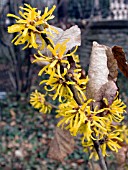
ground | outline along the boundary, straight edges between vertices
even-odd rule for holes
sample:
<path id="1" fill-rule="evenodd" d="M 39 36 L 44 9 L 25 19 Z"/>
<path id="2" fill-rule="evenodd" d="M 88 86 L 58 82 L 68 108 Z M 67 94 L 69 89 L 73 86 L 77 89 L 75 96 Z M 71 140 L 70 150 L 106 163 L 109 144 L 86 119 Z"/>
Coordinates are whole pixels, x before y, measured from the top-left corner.
<path id="1" fill-rule="evenodd" d="M 1 152 L 0 157 L 0 170 L 66 170 L 70 169 L 75 170 L 80 170 L 87 169 L 88 163 L 88 155 L 84 153 L 80 143 L 79 139 L 77 139 L 77 143 L 75 147 L 75 151 L 62 163 L 47 158 L 47 154 L 50 142 L 54 135 L 54 130 L 57 122 L 54 112 L 52 114 L 44 115 L 33 109 L 32 108 L 27 101 L 13 102 L 10 103 L 9 100 L 6 100 L 1 102 L 0 132 L 0 148 Z"/>

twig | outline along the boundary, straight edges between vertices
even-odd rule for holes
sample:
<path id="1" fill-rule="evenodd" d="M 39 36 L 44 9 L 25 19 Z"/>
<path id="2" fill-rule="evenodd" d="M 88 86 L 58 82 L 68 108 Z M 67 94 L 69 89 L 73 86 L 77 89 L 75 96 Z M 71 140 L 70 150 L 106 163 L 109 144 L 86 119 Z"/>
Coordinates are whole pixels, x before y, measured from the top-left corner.
<path id="1" fill-rule="evenodd" d="M 107 170 L 107 168 L 104 157 L 103 157 L 102 153 L 99 142 L 98 140 L 93 140 L 94 146 L 95 149 L 97 153 L 99 158 L 99 162 L 102 170 Z"/>
<path id="2" fill-rule="evenodd" d="M 71 90 L 73 94 L 73 96 L 78 105 L 81 105 L 81 102 L 79 98 L 75 87 L 73 86 L 75 85 L 69 85 L 69 87 Z M 65 78 L 67 81 L 71 81 L 71 79 L 66 73 Z"/>
<path id="3" fill-rule="evenodd" d="M 46 101 L 45 100 L 45 104 L 48 105 L 49 105 L 53 108 L 58 109 L 58 106 L 56 106 Z"/>

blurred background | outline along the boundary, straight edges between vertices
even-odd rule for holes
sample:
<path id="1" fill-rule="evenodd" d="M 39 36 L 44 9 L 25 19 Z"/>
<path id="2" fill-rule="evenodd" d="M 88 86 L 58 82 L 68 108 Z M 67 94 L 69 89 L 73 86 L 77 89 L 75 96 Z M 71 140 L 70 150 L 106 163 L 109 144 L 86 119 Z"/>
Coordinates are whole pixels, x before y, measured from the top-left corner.
<path id="1" fill-rule="evenodd" d="M 82 44 L 78 51 L 80 58 L 82 67 L 87 71 L 88 67 L 92 44 L 93 41 L 112 47 L 112 46 L 117 45 L 122 46 L 127 56 L 128 56 L 128 0 L 0 0 L 0 130 L 0 170 L 60 170 L 75 169 L 77 170 L 92 169 L 88 161 L 88 155 L 84 153 L 78 139 L 77 140 L 77 145 L 73 154 L 72 154 L 66 159 L 64 163 L 60 163 L 56 161 L 50 160 L 46 157 L 48 150 L 49 143 L 53 137 L 53 132 L 56 125 L 56 121 L 54 118 L 55 114 L 54 112 L 50 115 L 46 116 L 39 113 L 29 105 L 29 93 L 40 86 L 38 86 L 40 79 L 37 75 L 40 69 L 38 65 L 31 64 L 31 58 L 34 52 L 32 49 L 22 50 L 22 46 L 14 46 L 11 41 L 15 35 L 8 34 L 7 27 L 15 22 L 12 18 L 6 18 L 7 13 L 12 13 L 18 16 L 19 7 L 26 3 L 43 11 L 46 6 L 51 7 L 54 3 L 57 7 L 54 13 L 55 19 L 51 21 L 51 24 L 62 28 L 65 30 L 76 24 L 80 27 L 82 36 Z M 117 83 L 121 93 L 121 96 L 125 103 L 128 104 L 128 97 L 127 79 L 119 71 L 119 77 Z M 116 162 L 111 158 L 109 161 L 113 170 L 116 166 Z"/>

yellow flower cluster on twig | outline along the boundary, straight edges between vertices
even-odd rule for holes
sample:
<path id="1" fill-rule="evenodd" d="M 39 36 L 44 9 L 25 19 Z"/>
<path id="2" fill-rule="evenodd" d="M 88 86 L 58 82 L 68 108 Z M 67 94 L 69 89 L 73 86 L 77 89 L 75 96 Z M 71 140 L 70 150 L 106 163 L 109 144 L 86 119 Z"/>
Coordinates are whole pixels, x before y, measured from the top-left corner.
<path id="1" fill-rule="evenodd" d="M 120 142 L 124 141 L 119 137 L 120 133 L 120 129 L 119 131 L 117 130 L 113 130 L 115 131 L 109 132 L 103 135 L 103 139 L 100 139 L 99 142 L 102 152 L 103 156 L 106 157 L 104 156 L 109 156 L 107 152 L 107 147 L 112 151 L 117 152 L 119 151 L 117 150 L 121 148 L 120 143 Z M 83 144 L 84 150 L 86 153 L 88 146 L 90 149 L 91 154 L 90 155 L 90 160 L 93 156 L 97 161 L 98 157 L 98 156 L 94 148 L 94 144 L 92 140 L 89 141 L 84 143 Z"/>
<path id="2" fill-rule="evenodd" d="M 32 62 L 46 62 L 50 63 L 48 64 L 41 69 L 38 75 L 40 76 L 44 73 L 49 75 L 49 76 L 48 80 L 44 80 L 39 83 L 42 84 L 46 83 L 45 90 L 48 91 L 55 91 L 55 93 L 53 96 L 53 100 L 55 100 L 59 95 L 59 101 L 62 102 L 62 97 L 65 101 L 65 99 L 72 98 L 73 96 L 73 94 L 69 87 L 70 85 L 74 85 L 80 95 L 84 98 L 84 94 L 82 88 L 79 87 L 79 84 L 84 85 L 86 86 L 88 79 L 89 78 L 79 79 L 81 77 L 81 73 L 76 73 L 77 67 L 76 68 L 73 72 L 73 74 L 75 81 L 70 81 L 66 80 L 66 75 L 67 75 L 69 70 L 72 69 L 70 64 L 67 59 L 67 57 L 71 57 L 75 60 L 76 58 L 74 59 L 75 55 L 73 54 L 76 52 L 77 48 L 76 46 L 75 50 L 67 54 L 66 53 L 66 47 L 68 41 L 69 41 L 68 39 L 61 43 L 57 43 L 55 46 L 54 43 L 53 43 L 47 47 L 51 54 L 50 56 L 44 56 L 39 50 L 38 52 L 40 56 L 39 58 L 36 54 L 35 56 L 35 60 Z M 47 88 L 47 86 L 50 87 L 52 88 Z M 79 70 L 81 70 L 80 68 Z M 78 59 L 77 60 L 78 62 Z"/>
<path id="3" fill-rule="evenodd" d="M 111 121 L 120 122 L 124 119 L 123 113 L 127 111 L 125 111 L 126 105 L 120 100 L 122 99 L 118 99 L 118 93 L 115 99 L 111 105 L 109 107 L 107 99 L 104 98 L 104 101 L 105 103 L 108 108 L 105 110 L 109 110 L 108 111 L 106 116 L 110 118 Z"/>
<path id="4" fill-rule="evenodd" d="M 32 63 L 48 63 L 42 67 L 38 74 L 40 76 L 47 75 L 47 78 L 42 80 L 40 83 L 49 96 L 54 100 L 58 99 L 60 103 L 58 107 L 57 112 L 56 118 L 60 118 L 58 126 L 70 131 L 71 135 L 75 136 L 81 133 L 81 139 L 85 152 L 89 146 L 91 153 L 90 157 L 95 156 L 97 157 L 95 150 L 94 141 L 98 141 L 102 151 L 103 156 L 107 156 L 107 148 L 113 151 L 117 152 L 120 147 L 120 143 L 124 137 L 121 134 L 121 130 L 116 127 L 118 126 L 113 124 L 120 123 L 124 118 L 124 114 L 126 106 L 117 96 L 110 105 L 105 97 L 103 100 L 105 106 L 99 110 L 97 106 L 94 108 L 92 108 L 94 100 L 86 98 L 86 86 L 89 80 L 88 76 L 85 75 L 84 71 L 81 67 L 79 59 L 79 56 L 75 54 L 78 47 L 76 46 L 74 50 L 67 51 L 67 44 L 69 41 L 68 37 L 61 42 L 55 43 L 52 38 L 53 36 L 50 30 L 57 31 L 46 22 L 54 18 L 52 14 L 55 8 L 55 5 L 48 11 L 47 6 L 42 16 L 40 10 L 36 11 L 36 8 L 32 8 L 29 4 L 25 4 L 26 7 L 19 7 L 25 12 L 19 11 L 21 17 L 11 14 L 6 15 L 9 17 L 13 17 L 16 19 L 16 23 L 8 27 L 8 32 L 11 33 L 20 32 L 12 41 L 15 45 L 27 43 L 24 49 L 33 47 L 33 48 L 37 49 L 38 55 L 35 54 L 35 59 Z M 46 95 L 39 93 L 37 90 L 31 94 L 30 98 L 30 102 L 33 107 L 44 113 L 49 113 L 54 106 L 45 100 Z M 42 43 L 41 48 L 37 42 L 37 38 L 41 38 L 40 39 Z M 45 55 L 43 52 L 44 47 L 47 52 Z M 124 125 L 121 129 L 125 129 Z"/>
<path id="5" fill-rule="evenodd" d="M 19 13 L 21 17 L 17 16 L 13 14 L 7 14 L 8 17 L 12 17 L 16 19 L 16 23 L 8 27 L 8 32 L 11 33 L 19 32 L 19 34 L 12 40 L 12 44 L 14 42 L 15 45 L 22 44 L 23 44 L 26 42 L 27 42 L 26 46 L 23 49 L 30 47 L 29 48 L 33 47 L 34 48 L 38 48 L 38 44 L 36 42 L 37 36 L 41 41 L 42 39 L 42 49 L 45 45 L 45 41 L 42 37 L 41 34 L 51 34 L 48 30 L 47 32 L 47 28 L 52 29 L 48 23 L 46 22 L 49 20 L 53 19 L 54 17 L 52 14 L 56 6 L 53 6 L 51 10 L 48 11 L 48 7 L 46 7 L 43 15 L 41 15 L 41 11 L 40 10 L 36 11 L 36 8 L 32 8 L 30 5 L 26 4 L 23 4 L 27 7 L 19 7 L 25 12 L 19 11 Z M 42 28 L 39 28 L 40 27 Z"/>

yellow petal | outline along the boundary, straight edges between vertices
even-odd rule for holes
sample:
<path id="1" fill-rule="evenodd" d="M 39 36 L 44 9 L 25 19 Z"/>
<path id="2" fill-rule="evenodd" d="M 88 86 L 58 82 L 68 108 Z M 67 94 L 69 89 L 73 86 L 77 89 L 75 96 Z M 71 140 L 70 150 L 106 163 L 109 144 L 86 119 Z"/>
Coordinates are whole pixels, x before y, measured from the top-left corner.
<path id="1" fill-rule="evenodd" d="M 27 35 L 28 29 L 29 28 L 25 28 L 22 34 L 23 38 L 24 37 Z"/>
<path id="2" fill-rule="evenodd" d="M 7 17 L 13 17 L 17 19 L 19 19 L 21 18 L 13 14 L 8 13 L 10 14 L 7 14 Z"/>
<path id="3" fill-rule="evenodd" d="M 32 31 L 31 33 L 31 43 L 34 48 L 37 48 L 38 46 L 36 43 L 36 36 Z"/>
<path id="4" fill-rule="evenodd" d="M 56 64 L 58 61 L 59 60 L 55 60 L 50 64 L 50 68 L 53 68 Z"/>
<path id="5" fill-rule="evenodd" d="M 21 34 L 18 34 L 11 42 L 13 43 Z"/>
<path id="6" fill-rule="evenodd" d="M 22 30 L 26 27 L 22 24 L 15 24 L 13 25 L 8 27 L 8 32 L 11 33 L 23 31 Z"/>

